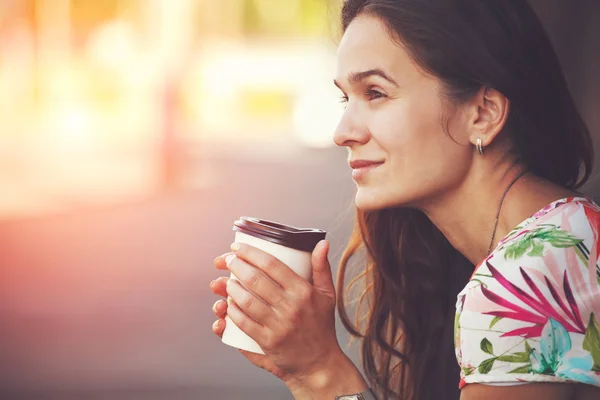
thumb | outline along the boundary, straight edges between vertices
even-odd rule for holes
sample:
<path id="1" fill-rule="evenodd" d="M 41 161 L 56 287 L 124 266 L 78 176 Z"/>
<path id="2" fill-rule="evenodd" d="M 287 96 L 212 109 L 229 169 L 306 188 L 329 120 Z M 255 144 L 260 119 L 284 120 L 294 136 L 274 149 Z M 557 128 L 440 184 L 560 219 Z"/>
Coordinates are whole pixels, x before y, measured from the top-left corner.
<path id="1" fill-rule="evenodd" d="M 331 268 L 330 264 L 327 257 L 329 250 L 329 242 L 326 240 L 321 240 L 316 246 L 312 253 L 313 281 L 313 287 L 322 293 L 333 299 L 336 297 Z"/>

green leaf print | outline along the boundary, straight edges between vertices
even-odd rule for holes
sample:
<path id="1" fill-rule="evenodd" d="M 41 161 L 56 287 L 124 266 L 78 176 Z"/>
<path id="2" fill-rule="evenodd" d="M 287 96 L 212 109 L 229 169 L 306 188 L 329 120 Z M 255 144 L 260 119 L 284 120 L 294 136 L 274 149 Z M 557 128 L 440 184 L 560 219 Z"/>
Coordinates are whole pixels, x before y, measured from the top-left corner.
<path id="1" fill-rule="evenodd" d="M 490 358 L 485 360 L 479 365 L 478 369 L 480 373 L 485 374 L 491 370 L 493 365 L 496 360 L 509 363 L 527 363 L 509 372 L 510 373 L 529 373 L 531 366 L 530 356 L 532 349 L 526 340 L 525 342 L 525 351 L 521 352 L 516 352 L 512 354 L 504 354 Z M 481 350 L 488 354 L 494 356 L 492 343 L 486 338 L 483 338 L 480 344 Z"/>
<path id="2" fill-rule="evenodd" d="M 543 244 L 538 241 L 532 241 L 533 245 L 533 247 L 532 249 L 527 255 L 531 257 L 541 257 L 543 254 L 544 247 Z"/>
<path id="3" fill-rule="evenodd" d="M 566 248 L 575 246 L 583 241 L 583 239 L 578 238 L 570 234 L 569 232 L 556 228 L 554 231 L 550 232 L 544 237 L 540 237 L 540 239 L 545 240 L 551 243 L 553 247 L 560 248 Z"/>
<path id="4" fill-rule="evenodd" d="M 454 328 L 454 342 L 455 348 L 459 348 L 460 346 L 460 328 L 461 330 L 460 323 L 460 313 L 456 311 L 455 315 Z"/>
<path id="5" fill-rule="evenodd" d="M 470 280 L 473 282 L 478 282 L 478 283 L 486 288 L 487 288 L 487 285 L 483 282 L 481 280 L 474 278 Z"/>
<path id="6" fill-rule="evenodd" d="M 493 326 L 503 318 L 501 317 L 496 316 L 491 322 L 489 326 L 489 329 L 492 329 Z"/>
<path id="7" fill-rule="evenodd" d="M 524 365 L 526 366 L 519 367 L 512 370 L 507 373 L 513 373 L 517 374 L 524 373 L 529 373 L 530 371 L 530 366 L 528 365 Z"/>
<path id="8" fill-rule="evenodd" d="M 507 247 L 505 254 L 505 259 L 517 259 L 524 255 L 527 251 L 531 244 L 531 240 L 527 238 L 527 239 L 520 240 Z"/>
<path id="9" fill-rule="evenodd" d="M 529 353 L 527 352 L 515 352 L 517 353 L 499 356 L 497 359 L 500 361 L 508 362 L 523 363 L 528 363 L 529 361 Z"/>
<path id="10" fill-rule="evenodd" d="M 478 370 L 481 374 L 486 374 L 490 372 L 493 366 L 495 359 L 496 358 L 491 358 L 485 360 L 479 365 Z"/>
<path id="11" fill-rule="evenodd" d="M 473 373 L 475 369 L 474 367 L 463 367 L 462 369 L 465 376 L 467 376 Z"/>
<path id="12" fill-rule="evenodd" d="M 583 349 L 588 351 L 591 353 L 594 364 L 592 370 L 596 372 L 600 372 L 600 329 L 598 325 L 595 320 L 593 311 L 590 315 L 590 319 L 588 324 L 584 338 L 583 345 Z"/>
<path id="13" fill-rule="evenodd" d="M 486 338 L 485 338 L 481 340 L 480 346 L 481 350 L 486 353 L 491 355 L 495 355 L 493 353 L 493 346 L 491 342 Z"/>
<path id="14" fill-rule="evenodd" d="M 505 255 L 505 259 L 517 259 L 521 257 L 526 253 L 532 257 L 539 257 L 543 255 L 544 243 L 548 243 L 556 248 L 566 248 L 576 246 L 584 240 L 572 235 L 567 231 L 560 229 L 560 227 L 553 225 L 545 225 L 539 227 L 534 230 L 529 232 L 518 238 L 511 244 L 506 247 Z"/>

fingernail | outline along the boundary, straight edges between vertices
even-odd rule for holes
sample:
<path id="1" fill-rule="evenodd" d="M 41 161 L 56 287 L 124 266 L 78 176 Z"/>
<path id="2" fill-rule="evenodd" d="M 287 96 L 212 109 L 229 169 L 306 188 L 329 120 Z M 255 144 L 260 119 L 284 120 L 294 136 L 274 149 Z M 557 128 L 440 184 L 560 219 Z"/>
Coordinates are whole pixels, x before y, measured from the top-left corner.
<path id="1" fill-rule="evenodd" d="M 231 249 L 231 250 L 235 252 L 239 250 L 241 246 L 239 243 L 233 243 L 233 245 L 232 243 L 230 247 Z"/>
<path id="2" fill-rule="evenodd" d="M 216 301 L 213 306 L 212 309 L 215 314 L 217 311 L 217 306 L 219 302 L 220 301 Z"/>
<path id="3" fill-rule="evenodd" d="M 214 322 L 213 325 L 213 329 L 219 329 L 219 327 L 221 322 L 222 321 L 218 320 Z"/>
<path id="4" fill-rule="evenodd" d="M 212 290 L 213 285 L 215 284 L 216 280 L 212 280 L 209 285 L 209 286 Z"/>
<path id="5" fill-rule="evenodd" d="M 218 256 L 213 260 L 213 264 L 217 265 L 216 264 L 221 257 L 219 256 Z"/>
<path id="6" fill-rule="evenodd" d="M 233 254 L 231 254 L 227 256 L 225 260 L 227 266 L 230 266 L 232 262 L 235 257 L 235 255 Z"/>

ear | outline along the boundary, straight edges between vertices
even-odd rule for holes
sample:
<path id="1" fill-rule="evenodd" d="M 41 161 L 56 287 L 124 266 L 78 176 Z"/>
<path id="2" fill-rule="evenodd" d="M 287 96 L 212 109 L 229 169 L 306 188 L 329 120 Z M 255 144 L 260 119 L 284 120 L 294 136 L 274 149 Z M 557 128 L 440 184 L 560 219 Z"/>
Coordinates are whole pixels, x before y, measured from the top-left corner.
<path id="1" fill-rule="evenodd" d="M 484 147 L 488 147 L 502 130 L 507 120 L 510 107 L 510 102 L 502 93 L 495 89 L 487 87 L 482 87 L 474 98 L 472 117 L 469 122 L 469 140 L 474 146 L 479 138 L 480 138 Z"/>

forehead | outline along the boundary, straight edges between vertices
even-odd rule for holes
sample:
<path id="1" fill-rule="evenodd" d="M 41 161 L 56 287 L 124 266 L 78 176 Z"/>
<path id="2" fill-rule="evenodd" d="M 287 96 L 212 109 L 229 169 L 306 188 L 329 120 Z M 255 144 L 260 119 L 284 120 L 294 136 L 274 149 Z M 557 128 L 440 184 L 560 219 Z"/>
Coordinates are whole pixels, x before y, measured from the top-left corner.
<path id="1" fill-rule="evenodd" d="M 380 68 L 392 74 L 401 74 L 407 67 L 414 66 L 410 57 L 398 41 L 393 38 L 386 26 L 379 18 L 368 15 L 360 15 L 352 21 L 345 32 L 338 48 L 338 62 L 337 74 L 339 79 L 345 79 L 349 72 L 358 72 L 375 68 Z"/>

